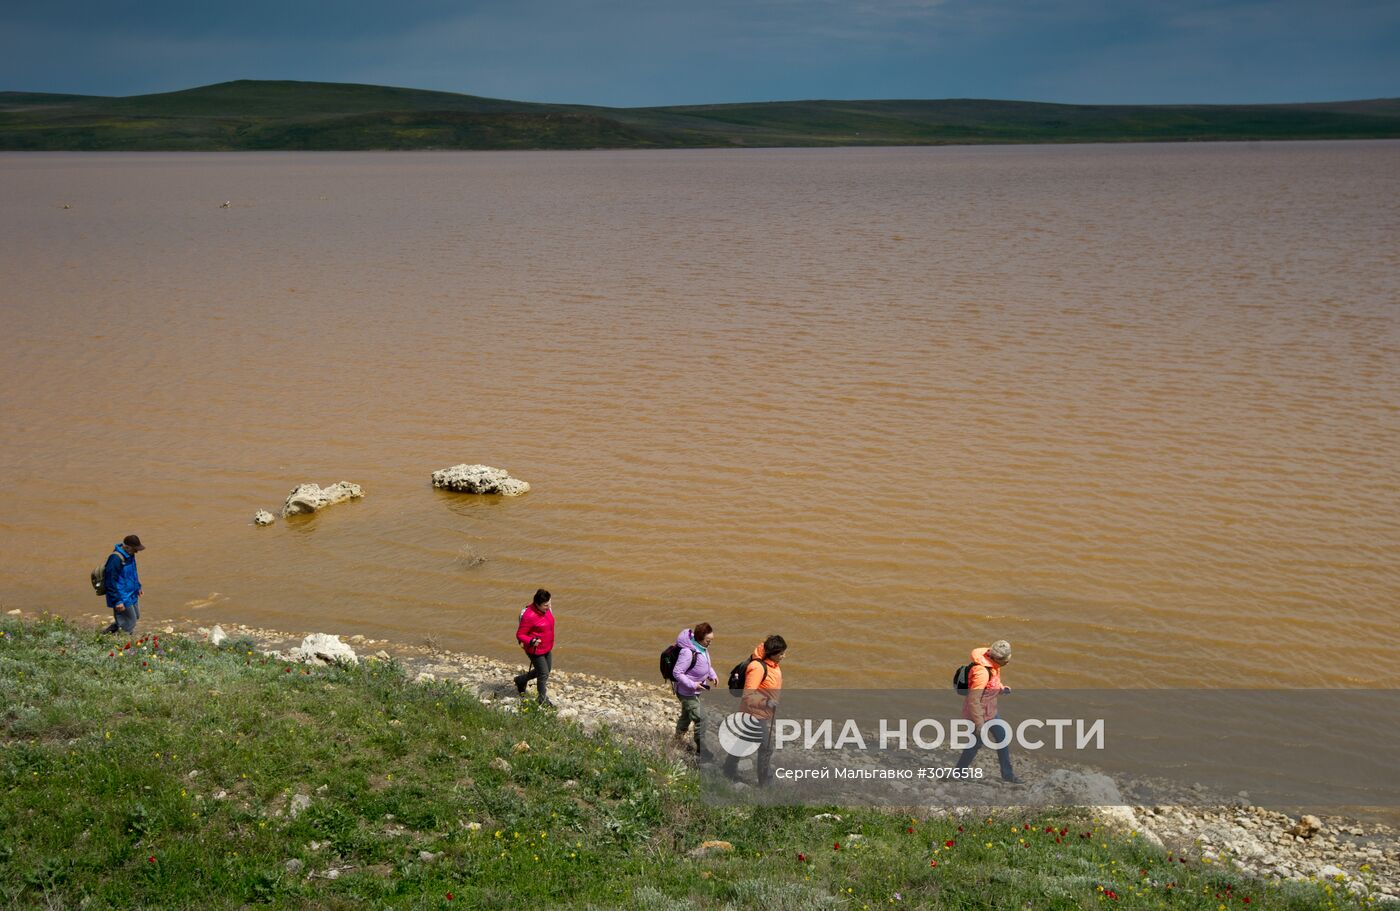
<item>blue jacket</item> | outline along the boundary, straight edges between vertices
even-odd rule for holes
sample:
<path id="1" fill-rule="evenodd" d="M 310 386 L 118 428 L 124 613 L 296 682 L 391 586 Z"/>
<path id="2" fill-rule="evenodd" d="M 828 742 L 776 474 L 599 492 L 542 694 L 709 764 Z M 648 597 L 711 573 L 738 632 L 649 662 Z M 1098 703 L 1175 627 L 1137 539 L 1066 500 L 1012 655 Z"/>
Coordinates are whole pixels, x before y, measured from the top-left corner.
<path id="1" fill-rule="evenodd" d="M 128 553 L 120 542 L 115 546 L 114 551 L 108 558 L 104 570 L 104 583 L 107 607 L 114 607 L 118 604 L 132 605 L 137 603 L 137 594 L 142 588 L 137 572 L 135 553 Z"/>

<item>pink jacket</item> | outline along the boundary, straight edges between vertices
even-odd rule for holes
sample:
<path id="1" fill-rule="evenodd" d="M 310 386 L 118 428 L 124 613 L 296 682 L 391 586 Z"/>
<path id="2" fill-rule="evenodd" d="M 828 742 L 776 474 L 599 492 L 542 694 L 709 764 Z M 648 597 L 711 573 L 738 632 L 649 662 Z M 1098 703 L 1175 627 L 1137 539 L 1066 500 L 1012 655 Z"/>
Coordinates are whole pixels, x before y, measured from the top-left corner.
<path id="1" fill-rule="evenodd" d="M 1003 687 L 1000 670 L 992 660 L 986 656 L 987 648 L 983 647 L 972 650 L 971 655 L 972 667 L 968 675 L 968 693 L 965 698 L 962 714 L 964 719 L 980 722 L 986 722 L 998 716 L 998 697 Z"/>
<path id="2" fill-rule="evenodd" d="M 516 635 L 518 642 L 524 647 L 527 654 L 534 655 L 544 655 L 552 650 L 554 643 L 555 620 L 552 610 L 539 610 L 532 602 L 521 612 L 519 624 Z M 531 640 L 537 638 L 541 641 L 535 646 L 530 645 Z"/>

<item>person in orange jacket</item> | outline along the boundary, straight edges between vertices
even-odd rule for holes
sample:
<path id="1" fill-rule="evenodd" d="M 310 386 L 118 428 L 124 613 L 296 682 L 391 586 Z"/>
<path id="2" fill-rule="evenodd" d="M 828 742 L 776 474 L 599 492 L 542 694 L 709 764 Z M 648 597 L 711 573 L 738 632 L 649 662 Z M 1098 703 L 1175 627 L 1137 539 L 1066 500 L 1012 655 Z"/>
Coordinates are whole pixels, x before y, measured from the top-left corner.
<path id="1" fill-rule="evenodd" d="M 1010 690 L 1002 681 L 1002 668 L 1010 661 L 1011 645 L 1007 640 L 997 640 L 988 647 L 974 649 L 971 653 L 971 666 L 968 673 L 967 688 L 962 714 L 963 718 L 972 721 L 976 727 L 976 740 L 960 757 L 957 767 L 963 769 L 969 766 L 984 743 L 983 726 L 999 717 L 998 699 L 1001 694 Z M 1020 783 L 1011 766 L 1009 745 L 998 748 L 998 754 L 1002 779 L 1010 783 Z"/>
<path id="2" fill-rule="evenodd" d="M 788 645 L 781 635 L 769 636 L 753 650 L 745 668 L 743 695 L 741 701 L 741 711 L 760 721 L 763 727 L 762 738 L 756 757 L 758 784 L 767 785 L 771 780 L 771 759 L 774 747 L 772 724 L 782 684 L 781 664 L 786 655 Z M 736 778 L 739 758 L 731 754 L 725 761 L 724 772 L 729 778 Z"/>

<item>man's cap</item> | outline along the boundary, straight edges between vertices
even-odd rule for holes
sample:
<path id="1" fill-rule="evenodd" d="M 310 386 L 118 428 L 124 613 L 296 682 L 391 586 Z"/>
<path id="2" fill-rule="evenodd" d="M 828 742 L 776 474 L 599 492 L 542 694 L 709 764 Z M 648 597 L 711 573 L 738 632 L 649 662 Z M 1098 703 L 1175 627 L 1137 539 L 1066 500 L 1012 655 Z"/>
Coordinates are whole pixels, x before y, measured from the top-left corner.
<path id="1" fill-rule="evenodd" d="M 129 550 L 136 551 L 140 551 L 145 549 L 138 536 L 133 534 L 125 537 L 122 542 Z"/>
<path id="2" fill-rule="evenodd" d="M 997 640 L 987 649 L 987 656 L 1000 663 L 1004 663 L 1009 660 L 1011 653 L 1011 644 L 1005 640 Z"/>

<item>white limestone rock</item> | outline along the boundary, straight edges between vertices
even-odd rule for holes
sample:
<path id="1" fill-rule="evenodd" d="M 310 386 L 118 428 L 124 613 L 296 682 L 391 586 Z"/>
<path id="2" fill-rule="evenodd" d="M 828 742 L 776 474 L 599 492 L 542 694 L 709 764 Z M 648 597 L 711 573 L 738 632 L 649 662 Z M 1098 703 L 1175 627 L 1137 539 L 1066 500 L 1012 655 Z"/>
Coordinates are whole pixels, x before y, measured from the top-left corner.
<path id="1" fill-rule="evenodd" d="M 324 489 L 313 483 L 302 484 L 293 489 L 287 498 L 282 508 L 283 517 L 307 513 L 312 513 L 331 505 L 351 499 L 363 497 L 364 493 L 360 486 L 346 481 L 341 481 Z"/>
<path id="2" fill-rule="evenodd" d="M 289 650 L 286 656 L 291 660 L 307 663 L 316 663 L 331 664 L 342 661 L 352 664 L 359 664 L 357 655 L 350 646 L 340 641 L 337 635 L 317 633 L 306 636 L 300 645 Z"/>
<path id="3" fill-rule="evenodd" d="M 298 816 L 311 806 L 311 798 L 309 795 L 298 793 L 291 798 L 288 808 L 288 814 L 294 818 Z"/>
<path id="4" fill-rule="evenodd" d="M 1113 779 L 1100 773 L 1056 769 L 1029 789 L 1034 803 L 1043 805 L 1078 806 L 1091 807 L 1096 815 L 1110 826 L 1125 833 L 1135 832 L 1145 840 L 1159 847 L 1163 844 L 1159 837 L 1138 818 L 1133 808 L 1127 804 Z"/>
<path id="5" fill-rule="evenodd" d="M 275 516 L 267 510 L 258 510 L 253 517 L 253 523 L 257 526 L 262 527 L 270 525 L 275 522 Z"/>
<path id="6" fill-rule="evenodd" d="M 229 638 L 221 626 L 215 625 L 209 632 L 209 642 L 211 646 L 218 647 Z"/>
<path id="7" fill-rule="evenodd" d="M 531 487 L 527 482 L 511 477 L 506 470 L 478 464 L 470 466 L 466 463 L 434 471 L 432 475 L 432 486 L 460 492 L 480 494 L 498 494 L 506 496 L 517 496 L 528 491 Z"/>

